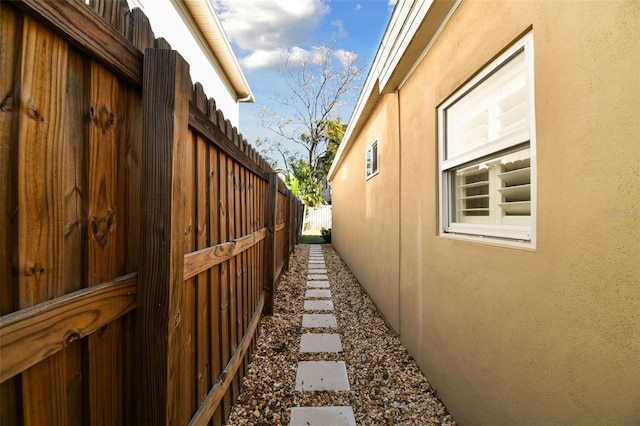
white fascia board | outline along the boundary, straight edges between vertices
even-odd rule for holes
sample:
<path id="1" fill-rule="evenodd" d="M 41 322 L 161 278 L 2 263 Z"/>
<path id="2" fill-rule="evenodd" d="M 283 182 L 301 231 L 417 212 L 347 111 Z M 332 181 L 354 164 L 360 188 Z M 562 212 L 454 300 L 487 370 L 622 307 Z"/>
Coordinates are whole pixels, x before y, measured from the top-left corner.
<path id="1" fill-rule="evenodd" d="M 407 0 L 401 0 L 395 7 L 386 29 L 370 70 L 353 112 L 342 140 L 326 179 L 331 181 L 338 165 L 342 162 L 344 155 L 355 136 L 354 131 L 361 124 L 368 119 L 369 113 L 363 114 L 366 105 L 377 101 L 380 97 L 384 87 L 382 82 L 387 83 L 394 69 L 430 7 L 434 0 L 419 1 Z M 378 90 L 373 90 L 378 85 Z"/>
<path id="2" fill-rule="evenodd" d="M 380 93 L 387 89 L 386 85 L 399 62 L 431 7 L 434 1 L 432 0 L 414 2 L 414 1 L 403 2 L 401 14 L 398 18 L 402 20 L 394 24 L 390 38 L 393 42 L 389 44 L 389 48 L 383 58 L 382 65 L 379 76 Z"/>

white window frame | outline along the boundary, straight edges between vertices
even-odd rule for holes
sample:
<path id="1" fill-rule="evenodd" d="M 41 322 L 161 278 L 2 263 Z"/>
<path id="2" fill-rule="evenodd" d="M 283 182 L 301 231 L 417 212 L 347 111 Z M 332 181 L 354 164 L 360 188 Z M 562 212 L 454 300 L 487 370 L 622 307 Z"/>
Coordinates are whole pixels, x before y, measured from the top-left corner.
<path id="1" fill-rule="evenodd" d="M 439 182 L 440 225 L 439 234 L 446 237 L 459 238 L 481 242 L 526 248 L 536 248 L 537 172 L 535 110 L 533 33 L 529 32 L 484 68 L 473 78 L 449 97 L 437 110 L 438 116 Z M 525 226 L 498 224 L 481 224 L 454 222 L 452 200 L 452 171 L 459 167 L 514 148 L 519 146 L 528 146 L 530 150 L 530 224 Z M 446 117 L 447 109 L 465 96 L 504 65 L 523 51 L 528 107 L 528 141 L 522 139 L 522 133 L 495 139 L 481 145 L 462 150 L 450 158 L 446 158 L 447 152 Z"/>
<path id="2" fill-rule="evenodd" d="M 368 180 L 375 176 L 379 173 L 380 164 L 379 163 L 379 157 L 380 149 L 379 138 L 376 138 L 367 148 L 365 155 L 365 179 Z M 370 154 L 372 159 L 371 166 L 371 170 L 369 167 L 369 158 Z M 373 161 L 374 155 L 375 151 L 375 161 Z M 376 166 L 374 170 L 374 165 Z"/>

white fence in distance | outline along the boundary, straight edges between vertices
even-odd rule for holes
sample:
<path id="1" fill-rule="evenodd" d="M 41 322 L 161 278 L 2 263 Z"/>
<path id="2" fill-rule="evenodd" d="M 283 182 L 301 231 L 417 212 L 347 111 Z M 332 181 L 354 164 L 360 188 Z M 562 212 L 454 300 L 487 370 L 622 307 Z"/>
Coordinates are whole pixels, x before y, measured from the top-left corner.
<path id="1" fill-rule="evenodd" d="M 306 207 L 305 212 L 304 229 L 331 229 L 332 225 L 332 205 L 326 205 L 324 206 L 316 207 L 314 208 Z"/>

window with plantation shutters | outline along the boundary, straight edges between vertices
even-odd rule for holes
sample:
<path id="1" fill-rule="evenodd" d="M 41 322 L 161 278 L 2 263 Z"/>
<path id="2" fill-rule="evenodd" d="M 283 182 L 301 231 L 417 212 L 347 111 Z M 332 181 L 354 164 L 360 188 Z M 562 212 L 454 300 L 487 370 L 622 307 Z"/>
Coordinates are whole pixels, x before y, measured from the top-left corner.
<path id="1" fill-rule="evenodd" d="M 530 33 L 486 67 L 438 108 L 441 223 L 441 233 L 475 236 L 517 241 L 529 244 L 534 243 L 535 207 L 535 140 L 533 90 L 532 36 Z"/>

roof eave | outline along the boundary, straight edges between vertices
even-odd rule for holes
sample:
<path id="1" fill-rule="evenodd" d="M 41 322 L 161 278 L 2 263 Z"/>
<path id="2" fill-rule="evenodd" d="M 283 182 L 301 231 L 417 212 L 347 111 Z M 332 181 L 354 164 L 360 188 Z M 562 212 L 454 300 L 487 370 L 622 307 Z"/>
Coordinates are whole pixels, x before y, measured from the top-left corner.
<path id="1" fill-rule="evenodd" d="M 212 5 L 210 0 L 173 0 L 183 4 L 186 10 L 194 21 L 217 62 L 225 75 L 235 94 L 236 102 L 254 102 L 255 99 L 233 51 L 231 47 L 228 39 Z"/>
<path id="2" fill-rule="evenodd" d="M 437 36 L 443 26 L 457 7 L 461 0 L 429 0 L 422 2 L 406 1 L 402 0 L 396 5 L 362 90 L 342 141 L 329 171 L 327 179 L 331 181 L 354 140 L 368 119 L 376 105 L 384 93 L 390 93 L 397 90 L 414 68 L 417 62 L 422 58 Z"/>

